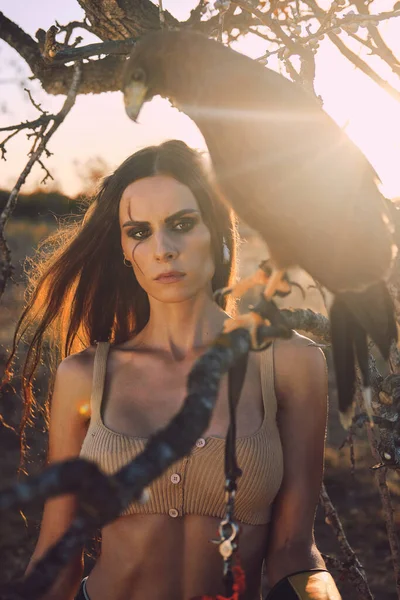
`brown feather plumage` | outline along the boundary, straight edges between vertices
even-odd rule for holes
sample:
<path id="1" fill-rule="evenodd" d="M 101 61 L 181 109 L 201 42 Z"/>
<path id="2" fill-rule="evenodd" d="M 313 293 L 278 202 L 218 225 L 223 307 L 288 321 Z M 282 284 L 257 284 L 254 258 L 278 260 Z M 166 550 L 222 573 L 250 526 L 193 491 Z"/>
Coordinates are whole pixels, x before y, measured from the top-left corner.
<path id="1" fill-rule="evenodd" d="M 203 134 L 211 156 L 217 182 L 224 196 L 238 214 L 265 239 L 275 264 L 283 269 L 296 264 L 337 295 L 346 292 L 362 292 L 387 276 L 392 260 L 393 246 L 385 215 L 387 211 L 377 185 L 377 175 L 361 151 L 322 109 L 317 99 L 303 88 L 245 56 L 199 34 L 187 31 L 166 31 L 150 34 L 138 43 L 126 65 L 124 90 L 139 71 L 143 75 L 146 91 L 145 100 L 157 94 L 168 98 L 195 122 Z M 397 337 L 393 314 L 384 285 L 377 306 L 385 306 L 384 322 L 388 332 L 384 350 L 386 355 L 391 339 Z M 375 320 L 369 314 L 362 325 L 369 334 L 375 334 L 367 328 L 375 326 Z M 353 303 L 362 296 L 345 295 L 344 302 Z M 352 306 L 350 311 L 354 316 L 357 307 Z"/>

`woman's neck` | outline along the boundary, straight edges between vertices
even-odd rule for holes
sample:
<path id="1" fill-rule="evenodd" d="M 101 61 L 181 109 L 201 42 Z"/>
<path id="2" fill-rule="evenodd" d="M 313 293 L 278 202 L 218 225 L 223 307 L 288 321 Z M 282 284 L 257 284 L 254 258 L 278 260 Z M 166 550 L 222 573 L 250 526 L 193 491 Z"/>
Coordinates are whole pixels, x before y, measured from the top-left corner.
<path id="1" fill-rule="evenodd" d="M 197 357 L 215 338 L 222 329 L 223 323 L 228 316 L 222 309 L 217 306 L 210 296 L 205 295 L 181 302 L 171 303 L 162 303 L 150 298 L 150 318 L 144 329 L 135 337 L 135 346 L 146 347 L 166 354 L 166 356 L 177 362 Z"/>

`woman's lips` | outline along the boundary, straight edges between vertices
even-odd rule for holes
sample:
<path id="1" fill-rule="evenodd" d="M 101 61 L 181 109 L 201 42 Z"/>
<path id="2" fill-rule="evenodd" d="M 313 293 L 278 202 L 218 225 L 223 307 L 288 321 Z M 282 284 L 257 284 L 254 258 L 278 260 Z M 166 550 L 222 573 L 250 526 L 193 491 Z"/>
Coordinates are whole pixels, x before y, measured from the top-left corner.
<path id="1" fill-rule="evenodd" d="M 185 278 L 185 274 L 173 274 L 169 275 L 162 275 L 157 278 L 156 281 L 162 283 L 174 283 L 180 281 L 184 276 Z"/>

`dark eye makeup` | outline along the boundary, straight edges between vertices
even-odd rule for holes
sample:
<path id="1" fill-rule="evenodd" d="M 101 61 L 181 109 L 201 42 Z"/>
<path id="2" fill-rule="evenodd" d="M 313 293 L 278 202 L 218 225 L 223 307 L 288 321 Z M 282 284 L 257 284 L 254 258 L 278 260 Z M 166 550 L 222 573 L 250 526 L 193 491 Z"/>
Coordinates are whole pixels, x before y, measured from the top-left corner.
<path id="1" fill-rule="evenodd" d="M 178 220 L 174 223 L 169 226 L 173 232 L 179 233 L 186 233 L 192 230 L 196 224 L 198 220 L 196 217 L 186 217 Z M 127 231 L 127 235 L 132 238 L 136 240 L 142 240 L 148 238 L 151 234 L 151 228 L 147 227 L 133 227 Z"/>

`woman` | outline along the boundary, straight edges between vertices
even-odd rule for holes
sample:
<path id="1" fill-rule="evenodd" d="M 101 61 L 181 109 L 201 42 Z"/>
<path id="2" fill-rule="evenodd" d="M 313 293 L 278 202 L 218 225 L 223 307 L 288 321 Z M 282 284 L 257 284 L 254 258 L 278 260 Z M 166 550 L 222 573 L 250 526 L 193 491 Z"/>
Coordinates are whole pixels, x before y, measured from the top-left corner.
<path id="1" fill-rule="evenodd" d="M 63 359 L 56 372 L 50 412 L 49 463 L 79 456 L 95 460 L 107 472 L 113 472 L 142 451 L 149 435 L 168 423 L 181 406 L 185 396 L 187 376 L 196 360 L 234 314 L 234 303 L 216 306 L 212 292 L 235 282 L 236 223 L 229 209 L 220 201 L 204 173 L 199 156 L 182 142 L 171 141 L 136 152 L 104 181 L 82 223 L 64 235 L 56 250 L 46 254 L 47 261 L 34 282 L 31 300 L 19 324 L 18 333 L 38 315 L 39 321 L 25 368 L 28 416 L 30 408 L 29 384 L 40 353 L 43 335 L 52 327 L 52 337 L 62 348 Z M 264 352 L 250 354 L 237 414 L 237 460 L 244 473 L 238 483 L 235 515 L 241 526 L 240 554 L 247 585 L 244 600 L 258 600 L 263 562 L 271 587 L 294 572 L 326 568 L 313 539 L 313 524 L 322 478 L 327 409 L 327 382 L 324 355 L 305 338 L 296 334 L 291 341 L 278 341 Z M 195 596 L 223 594 L 222 561 L 213 540 L 224 512 L 224 440 L 229 425 L 226 376 L 223 378 L 210 424 L 188 457 L 178 462 L 149 487 L 147 501 L 133 504 L 114 522 L 103 528 L 101 553 L 88 579 L 80 585 L 83 570 L 82 551 L 65 567 L 46 599 L 66 600 L 89 598 L 93 600 L 187 600 Z M 68 496 L 46 501 L 39 538 L 27 572 L 70 525 L 76 510 L 75 498 Z M 326 600 L 340 598 L 335 589 L 304 597 Z"/>

